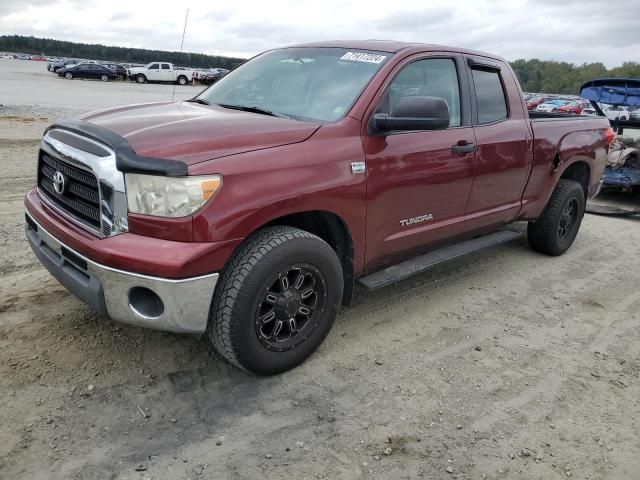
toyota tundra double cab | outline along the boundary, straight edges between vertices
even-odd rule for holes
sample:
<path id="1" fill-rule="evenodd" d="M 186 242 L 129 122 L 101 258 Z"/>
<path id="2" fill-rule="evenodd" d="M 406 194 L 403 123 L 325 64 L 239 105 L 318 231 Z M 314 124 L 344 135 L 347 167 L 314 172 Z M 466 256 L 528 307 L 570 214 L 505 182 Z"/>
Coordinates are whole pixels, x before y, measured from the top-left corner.
<path id="1" fill-rule="evenodd" d="M 273 50 L 256 56 L 192 99 L 111 108 L 52 125 L 45 131 L 38 157 L 37 185 L 26 195 L 26 237 L 42 264 L 71 292 L 102 315 L 143 327 L 203 335 L 227 361 L 243 369 L 265 375 L 282 372 L 303 362 L 325 339 L 341 306 L 351 303 L 356 281 L 370 290 L 394 283 L 450 259 L 516 238 L 523 231 L 506 227 L 513 222 L 526 221 L 529 245 L 543 254 L 560 255 L 573 244 L 583 217 L 586 199 L 596 193 L 613 133 L 606 118 L 528 113 L 517 79 L 506 61 L 490 54 L 442 46 L 376 41 L 312 43 Z"/>

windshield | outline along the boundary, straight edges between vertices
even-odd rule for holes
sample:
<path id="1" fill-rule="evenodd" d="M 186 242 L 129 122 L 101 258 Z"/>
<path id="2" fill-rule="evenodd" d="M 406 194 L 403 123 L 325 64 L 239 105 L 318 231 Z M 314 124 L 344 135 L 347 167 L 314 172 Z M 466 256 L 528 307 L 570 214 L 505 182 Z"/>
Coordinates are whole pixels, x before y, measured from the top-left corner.
<path id="1" fill-rule="evenodd" d="M 246 107 L 269 112 L 278 116 L 324 121 L 336 121 L 344 116 L 373 76 L 392 54 L 383 52 L 352 50 L 337 48 L 308 48 L 289 48 L 269 51 L 249 61 L 230 73 L 201 94 L 198 99 L 213 104 L 229 107 Z"/>

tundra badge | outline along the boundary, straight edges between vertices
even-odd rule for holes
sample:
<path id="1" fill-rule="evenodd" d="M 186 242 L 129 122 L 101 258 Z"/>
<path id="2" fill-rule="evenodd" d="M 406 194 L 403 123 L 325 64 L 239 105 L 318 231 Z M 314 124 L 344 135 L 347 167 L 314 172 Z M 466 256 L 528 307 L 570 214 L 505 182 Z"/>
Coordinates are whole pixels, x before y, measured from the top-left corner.
<path id="1" fill-rule="evenodd" d="M 427 214 L 419 216 L 401 220 L 400 221 L 401 226 L 408 226 L 414 224 L 420 223 L 434 219 L 433 218 L 433 214 Z"/>

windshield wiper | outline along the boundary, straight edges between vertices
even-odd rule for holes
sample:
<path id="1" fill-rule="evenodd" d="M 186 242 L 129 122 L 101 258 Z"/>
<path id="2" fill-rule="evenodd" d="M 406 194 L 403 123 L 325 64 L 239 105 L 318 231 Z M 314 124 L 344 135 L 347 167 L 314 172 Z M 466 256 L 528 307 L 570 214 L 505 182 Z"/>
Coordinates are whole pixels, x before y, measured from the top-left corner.
<path id="1" fill-rule="evenodd" d="M 210 105 L 210 104 L 207 100 L 199 98 L 193 98 L 195 99 L 190 99 L 186 101 L 189 102 L 201 104 L 206 105 Z"/>
<path id="2" fill-rule="evenodd" d="M 225 104 L 216 104 L 224 108 L 225 108 L 243 111 L 255 113 L 272 116 L 283 118 L 291 118 L 286 115 L 256 106 L 239 105 Z"/>

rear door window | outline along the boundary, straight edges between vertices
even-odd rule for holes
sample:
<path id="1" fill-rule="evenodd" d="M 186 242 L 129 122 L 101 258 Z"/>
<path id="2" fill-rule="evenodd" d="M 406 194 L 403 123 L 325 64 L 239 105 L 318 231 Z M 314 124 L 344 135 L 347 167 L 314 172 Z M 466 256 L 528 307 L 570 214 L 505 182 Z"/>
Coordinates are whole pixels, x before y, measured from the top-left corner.
<path id="1" fill-rule="evenodd" d="M 506 97 L 500 77 L 499 71 L 476 69 L 472 69 L 472 73 L 475 89 L 478 123 L 483 124 L 493 123 L 507 118 L 507 112 Z"/>
<path id="2" fill-rule="evenodd" d="M 170 65 L 168 64 L 161 64 L 162 69 L 165 70 L 170 70 Z"/>

